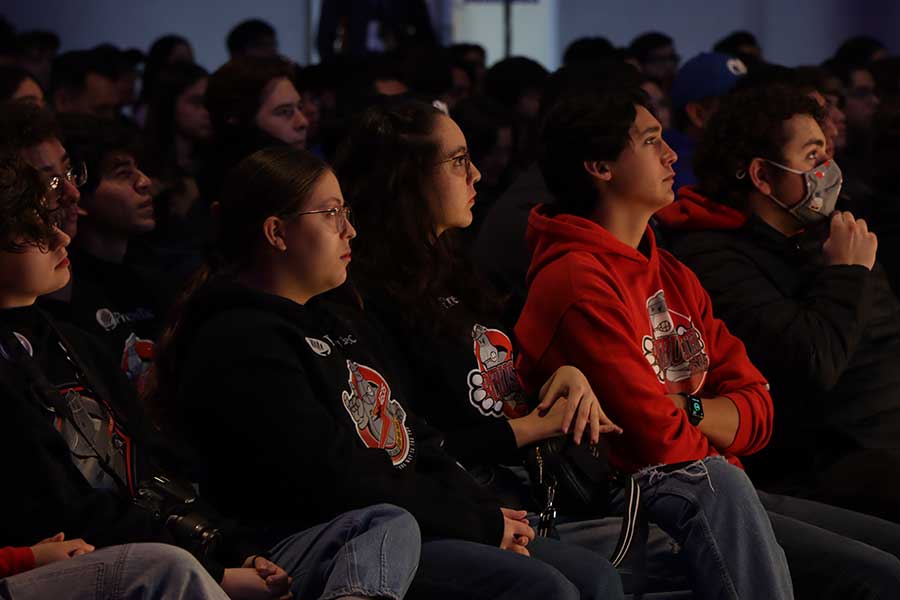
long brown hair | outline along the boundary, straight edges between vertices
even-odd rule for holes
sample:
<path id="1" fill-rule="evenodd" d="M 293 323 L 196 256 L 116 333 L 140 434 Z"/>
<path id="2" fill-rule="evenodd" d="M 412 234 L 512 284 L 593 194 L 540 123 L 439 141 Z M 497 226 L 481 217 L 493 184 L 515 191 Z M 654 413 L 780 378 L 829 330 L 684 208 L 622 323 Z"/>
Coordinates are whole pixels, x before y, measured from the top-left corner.
<path id="1" fill-rule="evenodd" d="M 146 401 L 159 424 L 177 428 L 180 419 L 175 399 L 179 383 L 179 350 L 183 350 L 187 341 L 183 325 L 197 291 L 214 279 L 233 276 L 241 270 L 254 264 L 263 240 L 263 223 L 271 216 L 289 218 L 299 211 L 321 177 L 330 167 L 311 153 L 286 146 L 262 149 L 245 158 L 229 172 L 225 182 L 223 197 L 218 208 L 218 220 L 214 249 L 203 266 L 196 272 L 190 284 L 172 308 L 156 348 L 153 368 L 145 392 Z"/>
<path id="2" fill-rule="evenodd" d="M 496 299 L 485 292 L 487 284 L 479 278 L 459 245 L 456 231 L 446 231 L 435 240 L 434 233 L 435 215 L 422 192 L 439 157 L 440 147 L 433 134 L 437 120 L 443 113 L 428 104 L 419 101 L 404 100 L 373 106 L 363 113 L 338 153 L 335 168 L 347 203 L 353 207 L 358 226 L 358 236 L 354 242 L 354 262 L 350 272 L 357 284 L 377 286 L 401 306 L 411 328 L 422 326 L 435 331 L 450 331 L 455 327 L 443 314 L 440 297 L 451 294 L 459 297 L 469 308 L 482 314 L 499 312 Z"/>

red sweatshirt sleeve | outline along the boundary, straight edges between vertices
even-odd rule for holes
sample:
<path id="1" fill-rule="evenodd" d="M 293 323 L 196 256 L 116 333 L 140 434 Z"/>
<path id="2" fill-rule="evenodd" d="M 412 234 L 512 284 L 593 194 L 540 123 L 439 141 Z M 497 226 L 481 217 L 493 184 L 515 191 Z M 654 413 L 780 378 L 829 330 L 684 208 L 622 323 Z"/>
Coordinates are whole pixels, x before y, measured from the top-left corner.
<path id="1" fill-rule="evenodd" d="M 620 436 L 609 436 L 612 450 L 611 463 L 630 473 L 652 465 L 698 460 L 717 453 L 703 434 L 689 423 L 686 413 L 676 407 L 658 381 L 656 374 L 641 350 L 641 334 L 636 331 L 621 306 L 591 298 L 572 305 L 561 317 L 554 341 L 545 359 L 552 363 L 542 366 L 551 369 L 567 363 L 578 367 L 586 376 L 605 411 L 625 432 Z"/>
<path id="2" fill-rule="evenodd" d="M 32 550 L 28 547 L 6 547 L 0 549 L 0 578 L 15 575 L 32 569 L 35 565 L 35 559 Z"/>
<path id="3" fill-rule="evenodd" d="M 758 369 L 751 363 L 743 343 L 729 332 L 725 323 L 714 317 L 710 298 L 693 273 L 686 269 L 685 279 L 691 282 L 700 312 L 710 364 L 703 390 L 703 396 L 726 396 L 735 404 L 739 413 L 740 421 L 735 439 L 728 448 L 720 449 L 723 454 L 741 456 L 759 451 L 768 443 L 773 427 L 774 409 L 767 382 Z"/>

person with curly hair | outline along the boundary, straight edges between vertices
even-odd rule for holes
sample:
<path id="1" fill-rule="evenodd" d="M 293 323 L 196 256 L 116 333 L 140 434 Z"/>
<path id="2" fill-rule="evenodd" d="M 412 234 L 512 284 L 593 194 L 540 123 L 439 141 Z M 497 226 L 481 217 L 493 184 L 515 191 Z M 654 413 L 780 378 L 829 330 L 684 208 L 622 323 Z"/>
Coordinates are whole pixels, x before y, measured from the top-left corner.
<path id="1" fill-rule="evenodd" d="M 625 432 L 610 439 L 610 463 L 639 481 L 650 518 L 680 543 L 697 597 L 848 597 L 895 598 L 900 579 L 900 526 L 881 519 L 801 499 L 761 493 L 742 468 L 745 458 L 765 448 L 772 435 L 774 410 L 766 377 L 753 365 L 741 341 L 717 317 L 712 302 L 694 272 L 658 245 L 649 221 L 652 215 L 672 204 L 675 154 L 661 138 L 661 128 L 641 90 L 577 95 L 564 98 L 550 110 L 544 124 L 541 167 L 555 204 L 536 207 L 530 215 L 528 239 L 533 249 L 528 298 L 514 332 L 521 348 L 516 367 L 527 387 L 534 388 L 553 369 L 568 362 L 583 371 L 608 414 Z M 799 143 L 824 148 L 823 135 L 807 130 Z M 788 188 L 779 185 L 775 193 L 786 202 Z"/>
<path id="2" fill-rule="evenodd" d="M 777 85 L 752 89 L 728 99 L 710 122 L 695 159 L 700 185 L 681 189 L 676 203 L 656 215 L 672 236 L 674 253 L 694 270 L 709 293 L 717 313 L 744 342 L 750 356 L 769 381 L 776 409 L 775 435 L 769 448 L 747 466 L 763 488 L 802 496 L 900 521 L 900 488 L 892 476 L 900 466 L 900 372 L 894 366 L 900 358 L 900 306 L 877 259 L 878 240 L 865 221 L 846 211 L 834 211 L 843 180 L 840 168 L 827 154 L 820 106 L 800 90 Z"/>

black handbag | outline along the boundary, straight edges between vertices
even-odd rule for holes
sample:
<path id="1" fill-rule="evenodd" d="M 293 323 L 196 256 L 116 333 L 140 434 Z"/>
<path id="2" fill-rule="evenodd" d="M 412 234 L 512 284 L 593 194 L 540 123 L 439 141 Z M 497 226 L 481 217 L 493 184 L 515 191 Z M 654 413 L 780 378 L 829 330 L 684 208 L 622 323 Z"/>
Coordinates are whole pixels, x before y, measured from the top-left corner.
<path id="1" fill-rule="evenodd" d="M 555 521 L 558 510 L 569 516 L 588 518 L 601 518 L 610 514 L 610 495 L 621 486 L 624 490 L 626 508 L 618 541 L 610 559 L 612 567 L 619 567 L 630 553 L 634 555 L 638 572 L 645 550 L 648 525 L 641 503 L 639 486 L 633 477 L 615 472 L 608 463 L 608 445 L 602 438 L 597 445 L 574 444 L 567 435 L 543 440 L 533 445 L 527 453 L 526 463 L 540 508 L 537 536 L 558 537 L 555 533 Z"/>

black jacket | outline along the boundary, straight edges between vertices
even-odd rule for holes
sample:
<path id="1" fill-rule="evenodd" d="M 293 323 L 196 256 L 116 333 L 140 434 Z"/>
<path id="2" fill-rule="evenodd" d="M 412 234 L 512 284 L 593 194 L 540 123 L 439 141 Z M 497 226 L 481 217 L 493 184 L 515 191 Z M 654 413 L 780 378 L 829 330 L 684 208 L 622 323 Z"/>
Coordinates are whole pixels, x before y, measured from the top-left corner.
<path id="1" fill-rule="evenodd" d="M 673 232 L 671 249 L 677 257 L 694 270 L 713 300 L 715 312 L 746 345 L 750 358 L 769 380 L 776 409 L 775 432 L 765 466 L 766 473 L 794 469 L 814 468 L 856 448 L 898 448 L 900 442 L 900 307 L 880 266 L 871 271 L 859 266 L 824 266 L 820 242 L 799 237 L 788 238 L 754 217 L 741 228 L 730 231 Z"/>
<path id="2" fill-rule="evenodd" d="M 333 518 L 341 512 L 385 501 L 404 507 L 416 517 L 425 536 L 447 536 L 499 546 L 504 525 L 497 501 L 480 487 L 441 447 L 440 435 L 409 412 L 402 381 L 394 377 L 389 348 L 382 332 L 346 320 L 317 301 L 304 305 L 224 281 L 207 285 L 191 301 L 176 350 L 180 363 L 177 405 L 184 410 L 185 431 L 207 458 L 209 478 L 205 492 L 227 514 L 283 532 Z"/>
<path id="3" fill-rule="evenodd" d="M 518 464 L 521 459 L 508 419 L 526 415 L 530 409 L 529 402 L 515 372 L 515 344 L 494 320 L 478 319 L 456 296 L 448 295 L 440 298 L 445 325 L 442 329 L 415 326 L 410 322 L 403 307 L 379 291 L 378 286 L 364 286 L 365 318 L 376 319 L 386 325 L 409 367 L 415 390 L 413 410 L 444 433 L 446 450 L 468 468 L 480 465 L 503 464 Z"/>
<path id="4" fill-rule="evenodd" d="M 70 539 L 81 537 L 98 547 L 148 541 L 175 543 L 161 521 L 133 502 L 132 495 L 147 476 L 164 470 L 171 474 L 182 466 L 175 457 L 177 453 L 164 448 L 165 443 L 145 426 L 131 386 L 116 368 L 102 345 L 84 332 L 64 323 L 55 324 L 83 369 L 80 377 L 59 349 L 59 338 L 48 322 L 48 317 L 33 307 L 0 311 L 0 325 L 24 336 L 47 380 L 61 391 L 76 389 L 85 396 L 109 403 L 110 426 L 115 430 L 116 444 L 129 467 L 123 477 L 131 489 L 126 491 L 101 480 L 93 458 L 79 458 L 90 452 L 71 452 L 59 415 L 33 392 L 33 384 L 20 366 L 9 361 L 5 349 L 0 360 L 0 383 L 3 400 L 3 415 L 0 421 L 0 447 L 4 457 L 4 492 L 0 496 L 0 545 L 26 546 L 61 531 Z M 236 567 L 247 556 L 262 549 L 231 524 L 223 523 L 227 542 L 215 558 L 205 561 L 205 566 L 218 581 L 221 577 L 223 564 Z"/>

